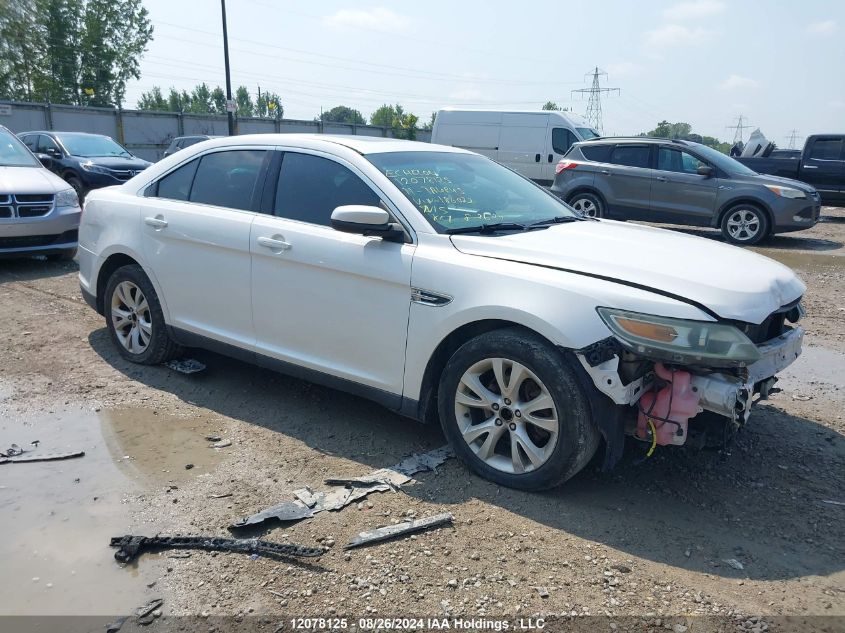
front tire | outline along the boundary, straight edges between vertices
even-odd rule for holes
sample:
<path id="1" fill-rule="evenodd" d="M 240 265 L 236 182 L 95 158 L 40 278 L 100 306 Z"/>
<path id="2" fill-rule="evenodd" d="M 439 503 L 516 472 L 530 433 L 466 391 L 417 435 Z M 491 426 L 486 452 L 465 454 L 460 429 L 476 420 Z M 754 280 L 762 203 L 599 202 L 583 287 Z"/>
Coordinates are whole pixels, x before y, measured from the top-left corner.
<path id="1" fill-rule="evenodd" d="M 438 399 L 440 418 L 445 433 L 456 453 L 475 473 L 500 485 L 523 490 L 541 490 L 559 485 L 579 472 L 591 459 L 598 445 L 599 433 L 591 418 L 589 402 L 574 372 L 565 361 L 560 351 L 536 335 L 515 328 L 494 331 L 476 337 L 459 348 L 448 362 L 440 380 Z"/>
<path id="2" fill-rule="evenodd" d="M 160 364 L 177 356 L 181 350 L 168 333 L 161 306 L 151 282 L 139 265 L 128 265 L 117 269 L 107 282 L 104 299 L 107 325 L 112 339 L 120 354 L 131 362 L 148 365 Z"/>
<path id="3" fill-rule="evenodd" d="M 750 245 L 757 244 L 767 236 L 770 230 L 768 218 L 765 212 L 758 207 L 748 204 L 740 204 L 731 208 L 724 214 L 721 224 L 721 232 L 727 242 L 737 245 Z"/>
<path id="4" fill-rule="evenodd" d="M 88 191 L 84 185 L 79 177 L 74 174 L 70 174 L 65 177 L 66 182 L 76 191 L 78 199 L 80 205 L 83 203 Z"/>
<path id="5" fill-rule="evenodd" d="M 606 211 L 603 202 L 600 197 L 592 193 L 584 192 L 574 194 L 569 200 L 567 204 L 583 215 L 587 217 L 601 218 L 606 217 Z"/>

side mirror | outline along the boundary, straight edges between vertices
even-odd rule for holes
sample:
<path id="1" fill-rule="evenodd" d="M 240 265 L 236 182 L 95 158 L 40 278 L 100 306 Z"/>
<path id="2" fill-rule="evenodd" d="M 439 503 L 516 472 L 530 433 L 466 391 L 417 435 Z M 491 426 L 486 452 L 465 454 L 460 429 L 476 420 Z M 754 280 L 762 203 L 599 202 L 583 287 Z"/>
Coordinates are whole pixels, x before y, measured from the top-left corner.
<path id="1" fill-rule="evenodd" d="M 708 165 L 702 165 L 697 168 L 697 174 L 707 177 L 711 177 L 713 175 L 714 171 L 712 167 Z"/>
<path id="2" fill-rule="evenodd" d="M 43 166 L 48 168 L 52 167 L 53 161 L 52 157 L 46 154 L 42 153 L 35 153 L 36 156 L 42 164 Z"/>
<path id="3" fill-rule="evenodd" d="M 380 207 L 363 205 L 343 205 L 334 209 L 331 216 L 331 227 L 338 231 L 368 236 L 374 236 L 391 241 L 404 241 L 405 234 L 400 225 L 390 222 L 390 214 Z"/>
<path id="4" fill-rule="evenodd" d="M 62 156 L 60 150 L 54 147 L 51 147 L 46 149 L 46 154 L 54 158 L 61 158 Z"/>

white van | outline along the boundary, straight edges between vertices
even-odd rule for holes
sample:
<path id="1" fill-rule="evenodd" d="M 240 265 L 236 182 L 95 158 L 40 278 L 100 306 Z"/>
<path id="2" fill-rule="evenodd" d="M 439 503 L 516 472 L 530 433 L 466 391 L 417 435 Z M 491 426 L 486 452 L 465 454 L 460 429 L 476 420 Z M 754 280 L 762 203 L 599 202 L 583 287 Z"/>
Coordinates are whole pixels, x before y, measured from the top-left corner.
<path id="1" fill-rule="evenodd" d="M 572 113 L 556 111 L 508 111 L 470 110 L 446 108 L 437 112 L 432 132 L 431 143 L 459 147 L 482 154 L 541 184 L 551 185 L 555 175 L 555 166 L 574 142 L 599 136 L 598 132 L 590 126 L 584 118 Z"/>

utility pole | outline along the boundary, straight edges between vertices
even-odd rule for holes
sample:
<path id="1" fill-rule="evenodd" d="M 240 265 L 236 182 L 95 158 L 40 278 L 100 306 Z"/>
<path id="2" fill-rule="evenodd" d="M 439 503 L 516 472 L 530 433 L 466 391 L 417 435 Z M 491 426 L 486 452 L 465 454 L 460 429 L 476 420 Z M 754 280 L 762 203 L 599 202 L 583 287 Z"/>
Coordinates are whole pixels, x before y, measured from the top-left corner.
<path id="1" fill-rule="evenodd" d="M 730 130 L 734 130 L 734 135 L 733 144 L 740 143 L 744 143 L 743 137 L 744 129 L 748 129 L 753 126 L 747 123 L 747 119 L 742 114 L 738 116 L 734 125 L 726 126 L 726 129 Z"/>
<path id="2" fill-rule="evenodd" d="M 796 129 L 793 129 L 787 137 L 788 143 L 788 149 L 795 149 L 799 133 Z"/>
<path id="3" fill-rule="evenodd" d="M 596 67 L 593 71 L 585 75 L 585 77 L 592 76 L 592 83 L 590 88 L 585 88 L 572 90 L 573 93 L 578 93 L 582 95 L 589 94 L 589 98 L 588 105 L 585 117 L 594 127 L 601 134 L 603 134 L 603 127 L 601 101 L 602 92 L 608 94 L 613 93 L 620 94 L 620 88 L 613 88 L 601 87 L 600 82 L 600 77 L 608 74 Z"/>
<path id="4" fill-rule="evenodd" d="M 222 18 L 224 53 L 226 88 L 226 97 L 227 101 L 226 105 L 228 121 L 228 132 L 229 136 L 234 135 L 234 104 L 232 95 L 229 58 L 228 39 L 226 13 L 225 0 L 221 0 Z"/>

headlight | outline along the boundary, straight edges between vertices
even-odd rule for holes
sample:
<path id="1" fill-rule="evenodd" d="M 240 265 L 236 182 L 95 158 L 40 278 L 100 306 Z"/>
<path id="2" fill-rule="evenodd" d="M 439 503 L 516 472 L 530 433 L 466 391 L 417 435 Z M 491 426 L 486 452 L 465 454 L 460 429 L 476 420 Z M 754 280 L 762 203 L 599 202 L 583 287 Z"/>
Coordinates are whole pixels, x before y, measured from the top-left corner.
<path id="1" fill-rule="evenodd" d="M 774 185 L 766 185 L 766 188 L 781 197 L 793 199 L 801 199 L 807 197 L 805 192 L 793 188 Z"/>
<path id="2" fill-rule="evenodd" d="M 102 174 L 107 175 L 111 175 L 111 170 L 107 168 L 100 166 L 96 165 L 91 161 L 87 161 L 81 164 L 81 166 L 84 170 L 94 173 Z"/>
<path id="3" fill-rule="evenodd" d="M 55 199 L 56 207 L 75 207 L 79 206 L 78 196 L 75 190 L 71 188 L 57 192 Z"/>
<path id="4" fill-rule="evenodd" d="M 727 366 L 750 364 L 762 357 L 752 341 L 742 332 L 734 326 L 716 323 L 671 318 L 607 308 L 597 308 L 599 315 L 620 342 L 630 350 L 641 355 L 683 364 L 702 364 L 714 366 Z"/>

